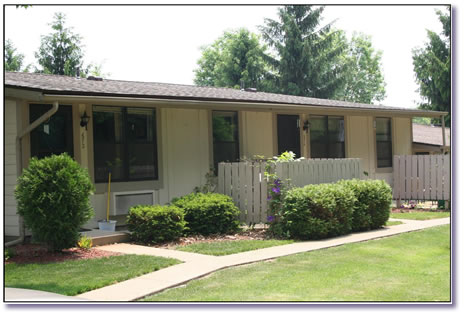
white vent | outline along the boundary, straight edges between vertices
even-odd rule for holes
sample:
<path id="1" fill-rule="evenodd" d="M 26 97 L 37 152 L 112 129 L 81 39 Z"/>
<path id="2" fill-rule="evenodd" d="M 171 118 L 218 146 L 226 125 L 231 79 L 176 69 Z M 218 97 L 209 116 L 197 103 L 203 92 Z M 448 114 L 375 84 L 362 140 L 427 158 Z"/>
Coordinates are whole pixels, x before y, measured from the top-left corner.
<path id="1" fill-rule="evenodd" d="M 137 205 L 154 205 L 155 201 L 154 191 L 147 191 L 122 192 L 113 192 L 113 215 L 127 215 L 131 207 Z"/>

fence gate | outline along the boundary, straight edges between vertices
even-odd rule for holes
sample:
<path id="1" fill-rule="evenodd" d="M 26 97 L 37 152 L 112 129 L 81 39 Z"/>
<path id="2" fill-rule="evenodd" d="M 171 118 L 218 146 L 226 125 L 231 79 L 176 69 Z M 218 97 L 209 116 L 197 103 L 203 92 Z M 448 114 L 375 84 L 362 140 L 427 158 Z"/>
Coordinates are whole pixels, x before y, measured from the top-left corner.
<path id="1" fill-rule="evenodd" d="M 268 193 L 267 180 L 265 177 L 266 162 L 241 162 L 237 163 L 219 163 L 218 168 L 218 183 L 217 192 L 230 196 L 233 200 L 236 206 L 241 210 L 240 221 L 247 223 L 265 223 L 267 219 L 267 201 Z M 310 184 L 315 184 L 335 182 L 342 179 L 361 178 L 361 159 L 349 158 L 347 159 L 306 159 L 301 161 L 277 163 L 274 171 L 280 179 L 289 181 L 293 186 L 300 187 Z"/>
<path id="2" fill-rule="evenodd" d="M 445 200 L 450 201 L 451 194 L 450 189 L 451 178 L 450 155 L 406 155 L 404 156 L 394 156 L 393 167 L 394 184 L 393 191 L 393 198 L 396 200 L 431 200 L 429 201 Z"/>

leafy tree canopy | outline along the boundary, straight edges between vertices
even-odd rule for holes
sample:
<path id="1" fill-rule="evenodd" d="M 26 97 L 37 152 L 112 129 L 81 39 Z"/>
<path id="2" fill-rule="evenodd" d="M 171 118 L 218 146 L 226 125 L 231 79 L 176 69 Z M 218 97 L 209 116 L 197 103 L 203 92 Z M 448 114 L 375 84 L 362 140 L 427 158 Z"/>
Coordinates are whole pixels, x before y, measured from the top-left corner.
<path id="1" fill-rule="evenodd" d="M 386 85 L 382 71 L 382 67 L 381 63 L 382 55 L 382 51 L 377 51 L 372 47 L 371 38 L 361 33 L 355 33 L 352 38 L 348 46 L 348 51 L 344 61 L 347 65 L 346 84 L 342 96 L 337 98 L 339 99 L 351 102 L 356 102 L 370 104 L 376 101 L 382 101 L 386 95 L 385 87 Z"/>
<path id="2" fill-rule="evenodd" d="M 245 87 L 263 88 L 266 75 L 266 66 L 263 57 L 266 48 L 260 44 L 259 37 L 255 34 L 248 31 L 247 29 L 242 28 L 238 30 L 226 32 L 212 44 L 202 48 L 202 55 L 198 62 L 199 68 L 195 70 L 195 84 L 202 86 L 206 86 L 229 87 L 239 89 L 242 82 Z"/>
<path id="3" fill-rule="evenodd" d="M 450 9 L 446 13 L 436 11 L 444 29 L 440 35 L 427 29 L 428 42 L 421 48 L 417 48 L 413 50 L 413 62 L 416 80 L 419 85 L 419 93 L 424 98 L 424 102 L 420 104 L 420 108 L 428 110 L 446 111 L 449 112 L 445 119 L 446 126 L 450 127 L 451 95 L 451 55 L 450 51 L 451 31 Z M 439 123 L 437 119 L 432 123 Z"/>

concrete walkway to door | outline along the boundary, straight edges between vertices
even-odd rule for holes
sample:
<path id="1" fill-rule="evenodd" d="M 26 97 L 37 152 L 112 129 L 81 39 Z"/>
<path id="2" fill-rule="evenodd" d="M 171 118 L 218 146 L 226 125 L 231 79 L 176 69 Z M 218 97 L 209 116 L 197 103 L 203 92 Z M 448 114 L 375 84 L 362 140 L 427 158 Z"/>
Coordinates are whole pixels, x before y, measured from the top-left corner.
<path id="1" fill-rule="evenodd" d="M 420 221 L 394 219 L 405 223 L 372 231 L 352 234 L 324 240 L 316 241 L 299 242 L 235 254 L 223 256 L 212 256 L 173 250 L 122 243 L 97 247 L 99 249 L 129 254 L 150 255 L 180 259 L 182 263 L 132 279 L 81 294 L 73 297 L 69 297 L 69 301 L 78 304 L 80 300 L 88 302 L 104 302 L 133 301 L 163 290 L 181 285 L 193 280 L 225 268 L 271 259 L 279 257 L 352 243 L 365 241 L 423 229 L 450 223 L 450 218 Z M 40 295 L 32 295 L 28 290 L 14 289 L 7 288 L 5 292 L 5 302 L 24 301 L 40 301 Z M 43 300 L 52 301 L 54 296 L 52 295 Z M 64 301 L 67 297 L 61 297 L 57 300 Z"/>

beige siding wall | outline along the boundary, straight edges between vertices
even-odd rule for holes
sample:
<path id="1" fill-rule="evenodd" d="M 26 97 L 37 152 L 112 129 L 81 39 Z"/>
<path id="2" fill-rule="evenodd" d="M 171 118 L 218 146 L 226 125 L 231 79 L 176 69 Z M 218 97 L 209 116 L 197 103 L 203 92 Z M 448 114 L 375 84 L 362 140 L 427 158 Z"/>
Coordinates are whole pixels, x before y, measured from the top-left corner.
<path id="1" fill-rule="evenodd" d="M 5 121 L 4 130 L 4 141 L 5 139 L 4 148 L 4 192 L 5 220 L 4 226 L 5 228 L 4 234 L 10 236 L 19 236 L 19 218 L 16 212 L 17 204 L 14 195 L 14 190 L 16 185 L 17 175 L 16 144 L 17 128 L 16 101 L 12 100 L 5 100 L 4 123 Z"/>
<path id="2" fill-rule="evenodd" d="M 347 154 L 348 158 L 362 158 L 362 170 L 368 172 L 369 176 L 375 173 L 375 153 L 374 144 L 373 117 L 369 116 L 347 116 L 347 129 L 346 127 L 347 134 L 346 138 Z"/>
<path id="3" fill-rule="evenodd" d="M 347 116 L 347 132 L 346 141 L 348 157 L 353 158 L 362 158 L 362 163 L 363 171 L 367 171 L 370 178 L 384 180 L 392 185 L 393 179 L 392 168 L 388 169 L 382 170 L 376 168 L 376 150 L 375 146 L 376 142 L 373 124 L 374 117 L 370 116 Z M 404 118 L 394 117 L 392 120 L 392 131 L 393 155 L 410 155 L 412 152 L 412 139 L 411 118 Z"/>
<path id="4" fill-rule="evenodd" d="M 209 141 L 208 124 L 209 120 L 207 110 L 162 109 L 162 138 L 163 170 L 164 178 L 163 182 L 164 192 L 160 192 L 160 203 L 165 203 L 175 197 L 190 193 L 197 186 L 204 182 L 205 176 L 209 169 Z"/>
<path id="5" fill-rule="evenodd" d="M 411 118 L 393 118 L 393 155 L 412 155 L 412 127 Z"/>
<path id="6" fill-rule="evenodd" d="M 161 109 L 157 118 L 160 134 L 158 138 L 159 164 L 159 173 L 160 181 L 156 183 L 152 181 L 120 183 L 112 185 L 113 191 L 117 192 L 147 190 L 155 190 L 155 203 L 164 205 L 172 199 L 192 192 L 194 188 L 205 182 L 205 175 L 208 171 L 210 163 L 209 155 L 209 112 L 205 110 L 177 109 Z M 95 217 L 85 227 L 89 228 L 97 226 L 97 220 L 105 219 L 107 198 L 106 192 L 106 185 L 98 184 L 98 193 L 90 199 L 95 212 Z"/>
<path id="7" fill-rule="evenodd" d="M 240 135 L 241 157 L 251 158 L 255 155 L 261 155 L 268 158 L 273 156 L 273 132 L 272 113 L 264 112 L 257 112 L 243 111 L 241 114 L 241 120 L 240 127 L 241 125 Z"/>

